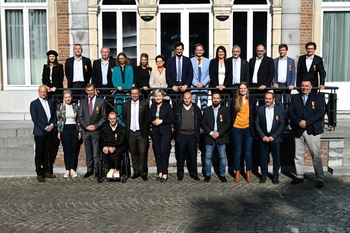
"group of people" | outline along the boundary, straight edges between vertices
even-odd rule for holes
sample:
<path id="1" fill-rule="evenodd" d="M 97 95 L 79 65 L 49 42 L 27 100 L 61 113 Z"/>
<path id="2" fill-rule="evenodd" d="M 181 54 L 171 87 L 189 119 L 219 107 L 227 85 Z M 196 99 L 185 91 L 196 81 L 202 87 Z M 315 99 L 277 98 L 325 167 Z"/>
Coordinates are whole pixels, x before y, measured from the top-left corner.
<path id="1" fill-rule="evenodd" d="M 69 89 L 63 92 L 63 103 L 55 105 L 46 97 L 63 87 L 63 66 L 57 63 L 57 52 L 51 50 L 47 53 L 48 63 L 44 65 L 43 84 L 39 88 L 39 98 L 31 103 L 31 113 L 34 124 L 36 151 L 35 161 L 38 181 L 43 183 L 46 179 L 55 177 L 50 169 L 55 158 L 46 155 L 50 149 L 49 135 L 57 128 L 57 138 L 62 141 L 66 166 L 65 177 L 76 177 L 77 141 L 82 137 L 86 153 L 87 172 L 84 177 L 94 175 L 101 151 L 105 155 L 109 170 L 107 177 L 120 177 L 120 157 L 128 150 L 131 156 L 134 173 L 132 179 L 141 178 L 147 182 L 147 164 L 149 143 L 148 134 L 152 138 L 154 153 L 157 166 L 158 180 L 164 182 L 168 180 L 169 158 L 174 125 L 174 134 L 177 165 L 177 180 L 183 180 L 185 160 L 191 178 L 199 180 L 197 169 L 197 146 L 200 139 L 200 127 L 205 131 L 205 142 L 204 182 L 209 182 L 211 175 L 211 160 L 216 146 L 220 160 L 219 179 L 226 183 L 226 145 L 232 140 L 235 173 L 234 180 L 240 183 L 241 171 L 241 154 L 244 153 L 246 181 L 251 182 L 252 147 L 254 136 L 260 140 L 261 183 L 266 183 L 268 154 L 272 152 L 274 168 L 272 182 L 278 185 L 280 143 L 288 114 L 296 143 L 296 175 L 293 184 L 303 182 L 303 147 L 306 142 L 314 161 L 318 189 L 323 186 L 324 178 L 320 153 L 320 135 L 323 131 L 321 121 L 324 114 L 324 101 L 312 87 L 324 89 L 325 75 L 322 59 L 314 54 L 317 45 L 313 42 L 306 43 L 307 54 L 299 57 L 297 72 L 294 59 L 287 57 L 288 46 L 284 44 L 279 45 L 279 58 L 273 59 L 266 56 L 266 48 L 261 44 L 256 47 L 256 56 L 248 61 L 240 57 L 240 47 L 236 44 L 232 49 L 232 57 L 227 59 L 225 46 L 219 46 L 216 51 L 216 57 L 211 60 L 204 57 L 204 47 L 200 44 L 195 45 L 195 56 L 191 59 L 183 55 L 184 45 L 179 41 L 175 46 L 175 55 L 166 61 L 160 54 L 155 59 L 157 67 L 154 71 L 149 67 L 147 54 L 141 54 L 140 65 L 134 68 L 130 66 L 126 54 L 120 52 L 115 61 L 109 56 L 109 47 L 101 47 L 101 59 L 94 61 L 92 68 L 90 59 L 82 56 L 82 46 L 77 43 L 74 47 L 75 56 L 66 60 L 65 71 L 69 88 L 84 88 L 88 96 L 81 101 L 79 107 L 72 103 L 72 93 Z M 115 111 L 109 111 L 107 120 L 106 105 L 100 94 L 110 95 L 112 91 L 100 88 L 114 89 L 115 97 Z M 234 96 L 229 108 L 221 99 L 224 92 Z M 257 108 L 257 102 L 250 94 L 264 94 L 264 103 Z M 167 94 L 181 96 L 182 103 L 168 101 Z M 208 106 L 208 91 L 202 87 L 213 87 L 217 89 L 211 93 L 212 106 Z M 300 93 L 290 100 L 290 91 L 294 89 L 295 83 L 297 87 L 301 86 Z M 237 93 L 228 92 L 227 87 L 237 87 Z M 148 99 L 151 94 L 153 99 L 150 109 Z M 290 103 L 287 115 L 283 106 Z M 274 87 L 274 93 L 268 91 L 269 87 Z M 151 93 L 148 88 L 159 88 Z M 189 92 L 187 88 L 196 88 Z M 163 89 L 167 87 L 167 93 Z"/>

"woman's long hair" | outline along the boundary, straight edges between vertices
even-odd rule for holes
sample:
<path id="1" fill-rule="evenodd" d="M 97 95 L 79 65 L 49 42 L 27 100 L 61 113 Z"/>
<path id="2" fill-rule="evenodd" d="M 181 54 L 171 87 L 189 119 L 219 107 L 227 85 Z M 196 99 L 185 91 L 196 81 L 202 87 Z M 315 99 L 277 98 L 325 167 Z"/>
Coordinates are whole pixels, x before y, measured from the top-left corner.
<path id="1" fill-rule="evenodd" d="M 124 56 L 125 58 L 125 66 L 129 65 L 129 59 L 124 52 L 120 52 L 117 56 L 116 62 L 116 66 L 120 66 L 119 60 L 119 56 Z"/>
<path id="2" fill-rule="evenodd" d="M 220 49 L 224 51 L 225 54 L 224 59 L 225 61 L 227 56 L 226 48 L 223 46 L 221 45 L 217 47 L 216 52 L 216 57 L 214 57 L 218 60 L 219 60 L 218 56 L 218 52 Z"/>
<path id="3" fill-rule="evenodd" d="M 236 112 L 242 111 L 241 110 L 243 107 L 243 97 L 240 93 L 240 87 L 241 85 L 245 85 L 247 88 L 247 93 L 245 97 L 247 99 L 249 99 L 249 88 L 247 82 L 241 82 L 238 87 L 237 92 L 236 90 L 235 103 L 235 108 Z"/>

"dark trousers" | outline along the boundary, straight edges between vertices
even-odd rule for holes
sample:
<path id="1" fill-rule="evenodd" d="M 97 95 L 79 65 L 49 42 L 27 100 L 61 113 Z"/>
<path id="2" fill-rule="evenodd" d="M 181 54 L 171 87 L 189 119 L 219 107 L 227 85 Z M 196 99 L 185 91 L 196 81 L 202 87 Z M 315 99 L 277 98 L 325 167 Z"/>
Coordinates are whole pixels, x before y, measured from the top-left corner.
<path id="1" fill-rule="evenodd" d="M 117 148 L 114 153 L 109 153 L 107 154 L 103 153 L 104 158 L 106 162 L 108 171 L 111 169 L 116 169 L 120 171 L 121 169 L 121 161 L 122 157 L 125 152 L 125 149 Z"/>
<path id="2" fill-rule="evenodd" d="M 38 176 L 43 176 L 44 172 L 49 172 L 49 162 L 50 160 L 49 155 L 49 151 L 52 135 L 52 133 L 46 133 L 42 136 L 34 136 L 35 144 L 35 156 L 34 163 L 35 161 L 36 172 Z"/>
<path id="3" fill-rule="evenodd" d="M 61 139 L 63 147 L 64 155 L 65 168 L 68 170 L 72 169 L 76 172 L 77 166 L 77 160 L 78 150 L 77 152 L 78 146 L 78 133 L 77 126 L 74 124 L 70 125 L 64 125 L 63 131 L 61 133 Z"/>
<path id="4" fill-rule="evenodd" d="M 58 131 L 54 128 L 51 133 L 51 137 L 49 151 L 49 172 L 52 173 L 53 173 L 53 167 L 55 160 L 57 156 L 58 150 L 60 145 L 60 141 L 57 136 L 58 135 Z"/>
<path id="5" fill-rule="evenodd" d="M 134 174 L 147 175 L 148 171 L 148 164 L 147 166 L 148 158 L 148 154 L 149 142 L 148 137 L 146 138 L 142 137 L 141 132 L 139 131 L 134 132 L 130 129 L 129 137 L 128 142 L 129 140 L 129 149 L 131 156 L 132 163 Z"/>
<path id="6" fill-rule="evenodd" d="M 157 169 L 157 173 L 168 174 L 169 159 L 171 146 L 171 134 L 161 135 L 157 134 L 153 134 L 151 135 L 155 150 Z"/>
<path id="7" fill-rule="evenodd" d="M 261 141 L 259 142 L 260 154 L 260 160 L 261 172 L 263 176 L 267 176 L 268 172 L 268 157 L 270 152 L 271 152 L 273 159 L 273 176 L 277 176 L 279 175 L 280 161 L 280 143 L 268 143 Z"/>
<path id="8" fill-rule="evenodd" d="M 177 177 L 179 178 L 183 178 L 184 176 L 184 164 L 186 160 L 186 162 L 187 168 L 189 173 L 192 178 L 198 177 L 197 166 L 197 143 L 196 136 L 195 134 L 189 135 L 180 134 L 180 138 L 176 144 L 176 148 L 175 146 L 176 151 L 177 169 Z"/>
<path id="9" fill-rule="evenodd" d="M 76 97 L 76 98 L 79 97 L 75 95 L 82 95 L 82 96 L 86 95 L 85 90 L 86 83 L 84 82 L 73 82 L 72 84 L 72 88 L 81 88 L 84 90 L 76 90 L 72 91 L 72 95 Z"/>
<path id="10" fill-rule="evenodd" d="M 98 167 L 97 167 L 100 157 L 99 138 L 99 131 L 96 131 L 92 132 L 84 132 L 83 135 L 83 139 L 86 155 L 86 160 L 87 172 L 92 172 L 95 170 L 96 172 Z"/>

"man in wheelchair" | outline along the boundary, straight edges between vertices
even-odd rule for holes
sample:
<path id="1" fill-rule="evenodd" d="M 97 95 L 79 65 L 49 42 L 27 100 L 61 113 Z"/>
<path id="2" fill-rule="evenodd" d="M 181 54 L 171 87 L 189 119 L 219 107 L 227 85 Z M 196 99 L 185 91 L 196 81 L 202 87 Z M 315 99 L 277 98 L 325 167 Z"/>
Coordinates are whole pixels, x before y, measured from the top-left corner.
<path id="1" fill-rule="evenodd" d="M 126 136 L 125 127 L 117 123 L 118 121 L 117 113 L 113 111 L 108 114 L 108 122 L 104 126 L 101 131 L 101 141 L 102 151 L 107 167 L 107 179 L 110 178 L 118 179 L 121 175 L 121 161 L 122 157 L 125 153 L 126 149 Z"/>

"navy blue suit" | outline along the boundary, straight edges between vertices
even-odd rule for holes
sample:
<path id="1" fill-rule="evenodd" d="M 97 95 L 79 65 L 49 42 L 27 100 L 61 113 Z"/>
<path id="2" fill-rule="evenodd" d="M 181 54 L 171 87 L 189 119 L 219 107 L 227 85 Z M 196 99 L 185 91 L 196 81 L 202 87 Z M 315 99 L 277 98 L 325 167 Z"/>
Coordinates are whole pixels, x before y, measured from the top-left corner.
<path id="1" fill-rule="evenodd" d="M 72 88 L 73 84 L 74 70 L 74 57 L 71 57 L 67 59 L 65 65 L 65 73 L 68 83 L 68 88 Z M 91 61 L 89 58 L 82 56 L 83 75 L 84 77 L 84 88 L 86 84 L 90 82 L 92 71 Z"/>
<path id="2" fill-rule="evenodd" d="M 244 59 L 240 58 L 241 62 L 241 66 L 237 68 L 240 69 L 240 82 L 249 82 L 249 62 Z M 233 66 L 233 62 L 234 58 L 232 57 L 227 59 L 227 65 L 226 69 L 228 70 L 228 76 L 225 80 L 224 85 L 227 87 L 233 87 Z"/>
<path id="3" fill-rule="evenodd" d="M 52 137 L 53 131 L 48 132 L 44 129 L 51 124 L 54 126 L 56 125 L 56 118 L 55 109 L 52 101 L 48 100 L 50 111 L 51 117 L 48 121 L 46 113 L 39 98 L 31 102 L 30 107 L 30 112 L 32 120 L 34 124 L 34 128 L 33 131 L 35 143 L 36 144 L 35 151 L 35 160 L 36 172 L 38 176 L 42 176 L 46 172 L 50 172 L 50 164 L 51 158 L 49 158 L 49 149 Z"/>
<path id="4" fill-rule="evenodd" d="M 324 69 L 323 63 L 323 59 L 320 57 L 316 55 L 315 54 L 310 68 L 308 72 L 307 70 L 306 63 L 306 55 L 304 55 L 299 57 L 297 69 L 297 79 L 296 83 L 297 87 L 300 87 L 302 80 L 307 76 L 311 76 L 312 78 L 312 85 L 313 87 L 317 87 L 320 85 L 324 85 L 325 83 L 326 73 Z M 320 79 L 319 81 L 317 80 Z"/>
<path id="5" fill-rule="evenodd" d="M 177 70 L 176 65 L 178 61 L 177 56 L 173 56 L 168 59 L 166 65 L 166 77 L 167 83 L 169 88 L 171 88 L 175 85 L 176 86 L 187 85 L 187 87 L 190 87 L 192 83 L 193 77 L 193 69 L 192 64 L 189 58 L 184 56 L 182 56 L 182 70 L 181 81 L 177 83 Z"/>

